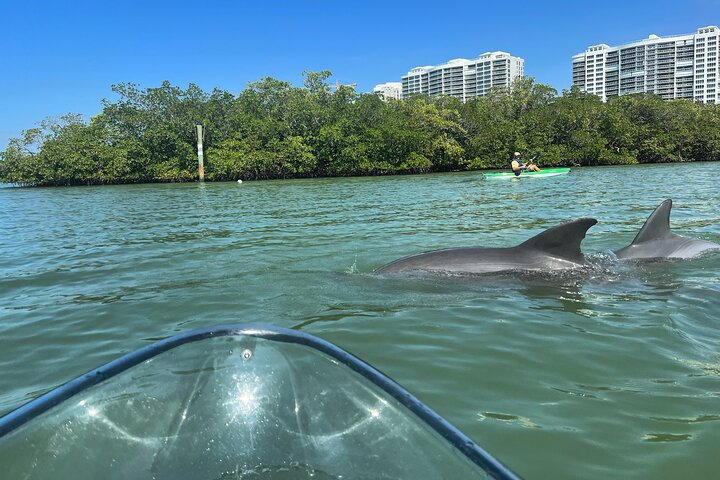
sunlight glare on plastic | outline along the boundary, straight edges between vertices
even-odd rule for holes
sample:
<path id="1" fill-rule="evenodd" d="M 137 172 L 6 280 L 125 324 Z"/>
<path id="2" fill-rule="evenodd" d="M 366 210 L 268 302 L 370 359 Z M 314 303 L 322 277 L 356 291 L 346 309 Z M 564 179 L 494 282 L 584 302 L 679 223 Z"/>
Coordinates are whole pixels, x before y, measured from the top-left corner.
<path id="1" fill-rule="evenodd" d="M 263 398 L 261 380 L 257 375 L 251 374 L 232 375 L 234 386 L 230 391 L 229 399 L 223 404 L 229 409 L 230 423 L 239 422 L 246 423 L 255 421 L 260 410 L 260 403 Z"/>

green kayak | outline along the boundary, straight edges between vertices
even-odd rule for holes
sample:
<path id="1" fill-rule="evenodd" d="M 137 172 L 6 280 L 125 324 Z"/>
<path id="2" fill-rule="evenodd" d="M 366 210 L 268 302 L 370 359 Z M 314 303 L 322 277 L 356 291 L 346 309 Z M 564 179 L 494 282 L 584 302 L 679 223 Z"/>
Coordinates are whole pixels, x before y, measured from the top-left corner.
<path id="1" fill-rule="evenodd" d="M 571 170 L 571 168 L 568 167 L 564 168 L 546 168 L 539 171 L 534 171 L 524 172 L 517 176 L 511 171 L 498 172 L 484 173 L 485 178 L 492 179 L 511 179 L 516 178 L 539 177 L 547 177 L 568 174 Z"/>

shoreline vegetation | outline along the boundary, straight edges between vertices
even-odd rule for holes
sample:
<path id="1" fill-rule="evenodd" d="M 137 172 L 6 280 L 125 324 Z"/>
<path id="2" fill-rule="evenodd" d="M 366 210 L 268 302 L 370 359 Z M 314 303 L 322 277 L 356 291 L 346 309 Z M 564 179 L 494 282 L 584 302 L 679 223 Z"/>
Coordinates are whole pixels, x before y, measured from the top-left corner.
<path id="1" fill-rule="evenodd" d="M 196 122 L 205 126 L 205 180 L 216 181 L 401 174 L 508 168 L 512 151 L 524 152 L 524 159 L 542 151 L 541 167 L 584 166 L 720 160 L 720 105 L 695 103 L 682 99 L 666 101 L 655 95 L 638 94 L 611 98 L 607 103 L 574 87 L 561 93 L 528 77 L 516 82 L 508 89 L 497 89 L 463 104 L 458 98 L 417 96 L 385 102 L 375 94 L 359 94 L 345 85 L 331 92 L 330 71 L 306 72 L 303 88 L 270 77 L 251 83 L 238 96 L 217 88 L 208 94 L 192 83 L 185 91 L 167 82 L 156 88 L 141 89 L 130 83 L 111 86 L 119 98 L 116 102 L 104 100 L 102 112 L 87 121 L 74 114 L 46 120 L 11 141 L 0 155 L 0 182 L 26 186 L 52 186 L 197 181 Z"/>

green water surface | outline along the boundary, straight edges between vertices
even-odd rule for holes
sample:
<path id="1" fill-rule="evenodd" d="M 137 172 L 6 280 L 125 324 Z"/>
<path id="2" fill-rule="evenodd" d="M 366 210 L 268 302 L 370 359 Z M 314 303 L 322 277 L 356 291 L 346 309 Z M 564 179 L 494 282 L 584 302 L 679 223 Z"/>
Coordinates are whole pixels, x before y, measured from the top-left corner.
<path id="1" fill-rule="evenodd" d="M 50 388 L 150 342 L 190 329 L 230 323 L 261 323 L 300 329 L 335 343 L 386 373 L 521 475 L 531 478 L 714 478 L 720 467 L 720 253 L 691 260 L 641 265 L 618 264 L 609 252 L 629 244 L 653 208 L 666 198 L 674 199 L 672 223 L 675 232 L 720 243 L 720 189 L 713 174 L 719 164 L 672 165 L 577 168 L 568 175 L 525 181 L 490 182 L 480 172 L 415 176 L 228 183 L 143 185 L 38 189 L 0 188 L 0 413 L 7 412 Z M 374 268 L 404 255 L 446 247 L 515 245 L 551 226 L 580 217 L 598 218 L 582 245 L 595 267 L 582 275 L 546 278 L 383 278 L 370 274 Z"/>

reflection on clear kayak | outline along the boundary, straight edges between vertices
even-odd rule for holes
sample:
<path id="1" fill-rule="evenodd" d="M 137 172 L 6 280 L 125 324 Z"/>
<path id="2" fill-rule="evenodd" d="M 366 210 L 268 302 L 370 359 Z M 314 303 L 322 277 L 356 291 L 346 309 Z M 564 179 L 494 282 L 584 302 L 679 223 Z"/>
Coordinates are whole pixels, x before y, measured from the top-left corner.
<path id="1" fill-rule="evenodd" d="M 43 395 L 0 419 L 0 462 L 3 478 L 104 479 L 122 478 L 183 479 L 410 479 L 517 478 L 512 472 L 393 381 L 359 359 L 325 341 L 297 331 L 274 327 L 222 326 L 174 336 L 123 357 Z"/>

